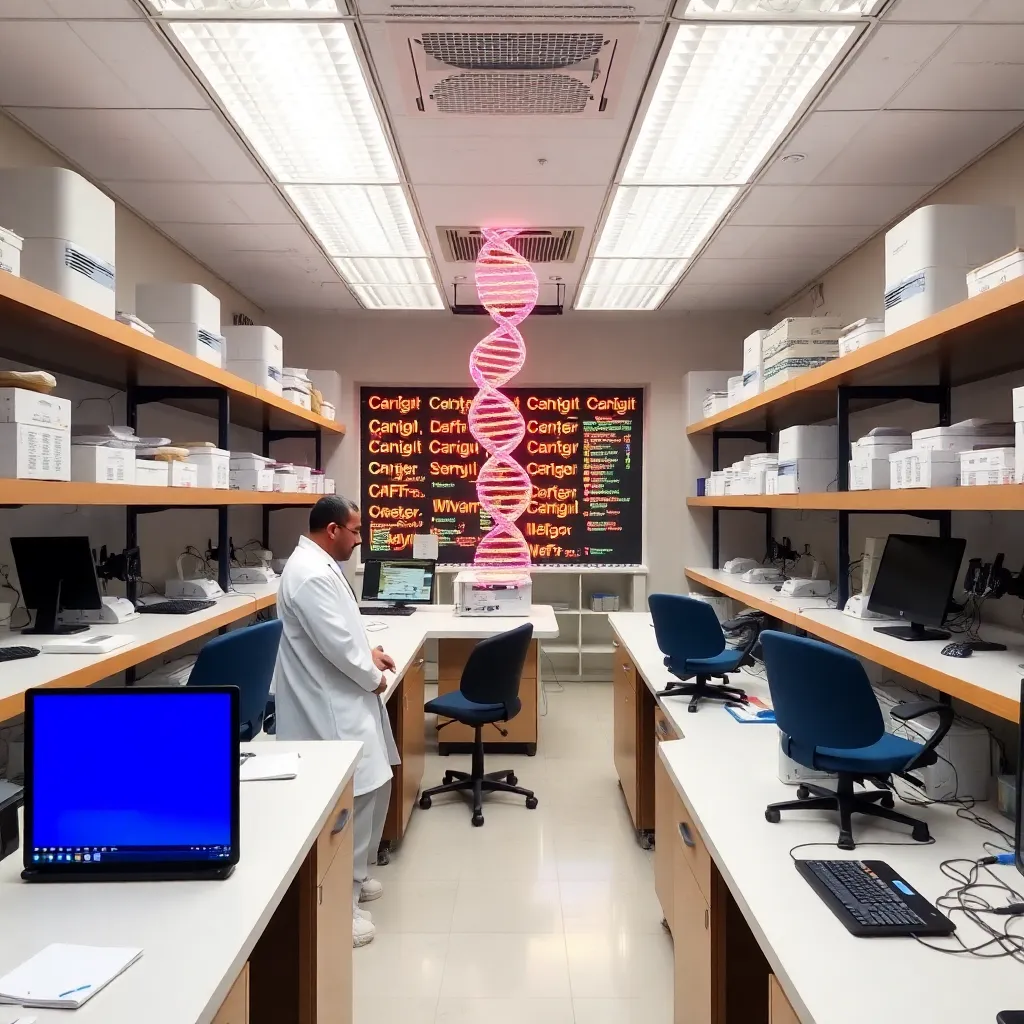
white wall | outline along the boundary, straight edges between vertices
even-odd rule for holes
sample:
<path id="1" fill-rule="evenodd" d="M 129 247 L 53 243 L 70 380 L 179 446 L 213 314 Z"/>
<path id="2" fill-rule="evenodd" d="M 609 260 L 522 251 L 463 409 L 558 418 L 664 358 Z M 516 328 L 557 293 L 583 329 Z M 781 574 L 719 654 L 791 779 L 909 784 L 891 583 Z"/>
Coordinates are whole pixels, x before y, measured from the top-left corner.
<path id="1" fill-rule="evenodd" d="M 739 367 L 742 339 L 751 329 L 751 315 L 712 317 L 663 316 L 654 314 L 572 314 L 565 317 L 533 317 L 522 328 L 527 347 L 527 362 L 515 385 L 607 385 L 646 387 L 646 560 L 650 567 L 649 590 L 680 590 L 688 551 L 703 544 L 685 508 L 689 451 L 686 441 L 682 378 L 689 370 Z M 358 497 L 358 385 L 468 385 L 468 358 L 473 345 L 494 327 L 490 318 L 430 314 L 374 314 L 339 318 L 275 319 L 285 341 L 286 361 L 305 367 L 335 369 L 342 374 L 344 399 L 337 415 L 349 427 L 349 435 L 328 465 L 341 491 Z"/>

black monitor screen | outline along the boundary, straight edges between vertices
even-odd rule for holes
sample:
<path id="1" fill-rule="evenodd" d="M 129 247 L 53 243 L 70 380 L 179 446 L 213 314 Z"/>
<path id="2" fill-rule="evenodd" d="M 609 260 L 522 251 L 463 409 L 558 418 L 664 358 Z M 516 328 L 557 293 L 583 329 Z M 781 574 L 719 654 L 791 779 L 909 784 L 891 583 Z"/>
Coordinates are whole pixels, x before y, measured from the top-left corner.
<path id="1" fill-rule="evenodd" d="M 70 536 L 66 537 L 11 537 L 11 546 L 26 608 L 35 610 L 45 608 L 59 591 L 59 607 L 67 609 L 99 609 L 102 605 L 95 566 L 88 536 Z"/>
<path id="2" fill-rule="evenodd" d="M 29 690 L 26 722 L 25 867 L 91 871 L 105 867 L 192 862 L 234 863 L 238 855 L 238 785 L 239 771 L 237 691 L 234 687 L 158 688 L 145 689 Z M 176 724 L 188 729 L 187 750 L 178 753 L 161 741 Z"/>
<path id="3" fill-rule="evenodd" d="M 369 601 L 383 601 L 401 604 L 424 604 L 432 602 L 436 564 L 433 560 L 410 559 L 382 559 L 365 562 L 361 599 Z"/>
<path id="4" fill-rule="evenodd" d="M 941 626 L 945 617 L 967 543 L 963 538 L 939 538 L 909 535 L 889 535 L 869 598 L 869 610 L 925 626 Z"/>

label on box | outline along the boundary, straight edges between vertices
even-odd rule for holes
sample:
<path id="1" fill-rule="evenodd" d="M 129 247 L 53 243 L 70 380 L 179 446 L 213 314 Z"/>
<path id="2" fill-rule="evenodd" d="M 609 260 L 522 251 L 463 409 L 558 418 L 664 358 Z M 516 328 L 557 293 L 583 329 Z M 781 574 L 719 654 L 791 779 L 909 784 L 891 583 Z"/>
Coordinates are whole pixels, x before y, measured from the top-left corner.
<path id="1" fill-rule="evenodd" d="M 13 423 L 20 423 L 65 430 L 70 428 L 71 404 L 69 400 L 35 392 L 24 388 L 0 388 L 0 422 Z"/>
<path id="2" fill-rule="evenodd" d="M 0 477 L 7 478 L 69 481 L 71 476 L 70 431 L 40 427 L 30 424 L 6 423 L 0 425 Z"/>

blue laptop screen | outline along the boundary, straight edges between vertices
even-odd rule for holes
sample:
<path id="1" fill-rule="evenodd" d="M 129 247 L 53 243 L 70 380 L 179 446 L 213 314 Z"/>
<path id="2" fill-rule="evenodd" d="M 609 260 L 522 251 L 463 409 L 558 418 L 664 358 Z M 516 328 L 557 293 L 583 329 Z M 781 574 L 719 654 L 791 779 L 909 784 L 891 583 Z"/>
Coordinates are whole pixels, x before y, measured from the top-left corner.
<path id="1" fill-rule="evenodd" d="M 237 729 L 229 693 L 184 688 L 173 693 L 140 691 L 61 693 L 37 692 L 34 696 L 30 770 L 31 834 L 26 837 L 34 864 L 97 862 L 223 860 L 231 856 L 233 795 L 238 773 Z"/>

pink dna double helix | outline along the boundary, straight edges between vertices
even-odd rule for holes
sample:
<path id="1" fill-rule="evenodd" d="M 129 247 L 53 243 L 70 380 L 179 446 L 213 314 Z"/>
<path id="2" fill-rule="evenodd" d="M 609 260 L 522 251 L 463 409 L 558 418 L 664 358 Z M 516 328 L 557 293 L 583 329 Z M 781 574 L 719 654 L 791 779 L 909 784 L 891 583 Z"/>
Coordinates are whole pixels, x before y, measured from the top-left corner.
<path id="1" fill-rule="evenodd" d="M 521 230 L 513 228 L 483 229 L 484 240 L 475 265 L 475 278 L 479 299 L 498 326 L 475 346 L 470 358 L 470 373 L 479 390 L 468 413 L 469 431 L 489 455 L 479 473 L 476 486 L 482 508 L 488 512 L 495 524 L 478 545 L 473 564 L 487 568 L 523 568 L 532 564 L 528 545 L 515 522 L 529 506 L 533 486 L 527 473 L 510 455 L 525 437 L 525 420 L 511 400 L 499 390 L 520 371 L 525 361 L 525 344 L 518 328 L 535 307 L 538 297 L 538 279 L 528 263 L 508 242 Z"/>

